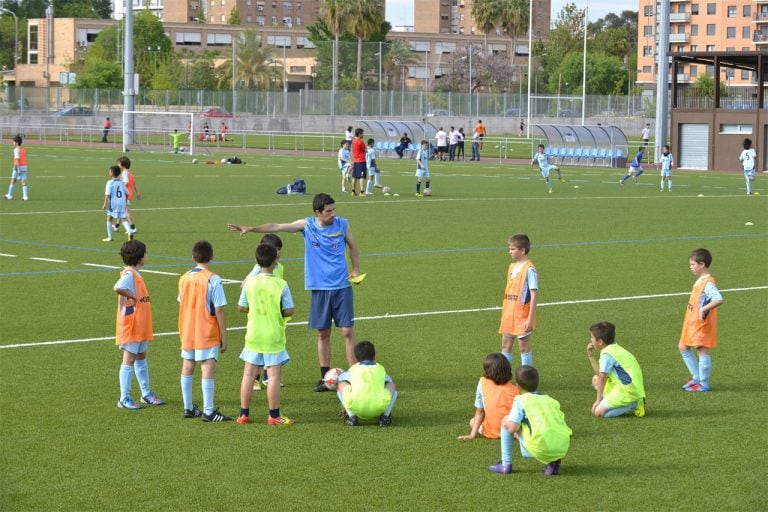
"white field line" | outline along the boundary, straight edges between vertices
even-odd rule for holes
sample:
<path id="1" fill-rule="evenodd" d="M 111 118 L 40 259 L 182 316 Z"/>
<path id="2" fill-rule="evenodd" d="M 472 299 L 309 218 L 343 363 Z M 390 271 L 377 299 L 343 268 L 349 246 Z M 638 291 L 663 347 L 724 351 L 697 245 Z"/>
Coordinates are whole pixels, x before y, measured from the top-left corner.
<path id="1" fill-rule="evenodd" d="M 29 259 L 33 260 L 50 262 L 61 263 L 67 263 L 67 261 L 65 260 L 54 259 L 38 257 L 30 257 Z"/>
<path id="2" fill-rule="evenodd" d="M 684 296 L 690 296 L 690 291 L 673 293 L 601 298 L 561 301 L 538 304 L 538 307 L 560 306 L 567 305 L 593 303 L 651 299 Z M 413 317 L 481 312 L 500 310 L 500 306 L 490 307 L 406 313 L 385 314 L 365 317 L 356 317 L 355 321 L 390 319 Z M 36 347 L 40 346 L 69 344 L 113 340 L 114 336 L 101 337 L 29 343 L 23 343 L 7 345 L 0 345 L 0 349 Z M 725 289 L 719 291 L 727 293 L 751 291 L 768 289 L 768 285 L 760 286 Z M 154 333 L 155 337 L 179 335 L 177 331 L 173 332 Z M 227 331 L 237 331 L 244 330 L 246 326 L 227 328 Z M 292 322 L 287 325 L 295 326 L 306 325 L 306 321 L 301 322 Z"/>
<path id="3" fill-rule="evenodd" d="M 16 255 L 10 254 L 0 253 L 0 256 L 5 257 L 9 257 L 13 258 L 17 256 Z"/>
<path id="4" fill-rule="evenodd" d="M 82 263 L 82 265 L 87 266 L 102 268 L 115 269 L 121 269 L 122 267 L 117 266 L 107 265 L 88 263 Z"/>

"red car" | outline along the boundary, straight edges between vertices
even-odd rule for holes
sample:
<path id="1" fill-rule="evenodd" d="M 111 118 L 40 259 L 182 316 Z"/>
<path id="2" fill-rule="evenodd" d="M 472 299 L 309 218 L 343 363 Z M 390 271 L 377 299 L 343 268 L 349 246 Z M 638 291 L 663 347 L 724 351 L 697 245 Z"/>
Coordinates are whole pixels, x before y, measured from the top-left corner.
<path id="1" fill-rule="evenodd" d="M 233 114 L 220 107 L 209 107 L 211 108 L 204 109 L 201 113 L 202 116 L 212 118 L 232 118 Z"/>

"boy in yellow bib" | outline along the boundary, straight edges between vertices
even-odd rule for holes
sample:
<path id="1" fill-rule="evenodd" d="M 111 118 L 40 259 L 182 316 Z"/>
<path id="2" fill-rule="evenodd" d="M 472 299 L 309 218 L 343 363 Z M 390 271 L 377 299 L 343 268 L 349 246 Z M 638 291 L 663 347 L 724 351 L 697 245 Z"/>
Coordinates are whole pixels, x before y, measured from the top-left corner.
<path id="1" fill-rule="evenodd" d="M 558 474 L 562 458 L 566 455 L 569 448 L 572 431 L 566 424 L 559 403 L 551 397 L 536 392 L 539 382 L 538 370 L 530 366 L 521 366 L 516 369 L 515 378 L 521 394 L 515 397 L 510 414 L 502 420 L 501 437 L 501 460 L 496 464 L 489 467 L 490 471 L 501 474 L 510 474 L 512 470 L 512 455 L 514 438 L 518 440 L 522 456 L 528 458 L 534 458 L 546 465 L 544 472 L 545 476 L 553 476 Z"/>
<path id="2" fill-rule="evenodd" d="M 642 371 L 635 357 L 625 349 L 614 342 L 615 336 L 615 325 L 609 322 L 594 323 L 590 328 L 591 338 L 587 348 L 587 355 L 594 372 L 593 385 L 597 392 L 596 399 L 592 406 L 592 414 L 597 417 L 611 418 L 620 416 L 633 411 L 636 417 L 641 417 L 645 415 L 645 394 Z M 599 362 L 595 359 L 595 350 L 600 353 Z"/>
<path id="3" fill-rule="evenodd" d="M 361 341 L 355 345 L 354 352 L 355 356 L 359 362 L 355 364 L 339 376 L 337 394 L 345 413 L 345 423 L 350 426 L 357 426 L 360 420 L 373 420 L 377 418 L 379 427 L 388 427 L 391 423 L 391 412 L 397 397 L 395 385 L 383 366 L 375 362 L 375 347 L 370 341 Z"/>

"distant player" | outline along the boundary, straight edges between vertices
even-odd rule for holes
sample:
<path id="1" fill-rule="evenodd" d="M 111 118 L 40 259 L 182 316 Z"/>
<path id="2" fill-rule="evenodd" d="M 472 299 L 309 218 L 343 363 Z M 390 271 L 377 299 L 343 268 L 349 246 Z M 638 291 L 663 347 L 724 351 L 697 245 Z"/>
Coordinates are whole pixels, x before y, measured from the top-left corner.
<path id="1" fill-rule="evenodd" d="M 131 209 L 131 202 L 134 196 L 139 200 L 141 199 L 141 194 L 136 183 L 133 173 L 130 169 L 131 165 L 131 162 L 129 158 L 125 156 L 121 156 L 116 161 L 117 165 L 121 168 L 121 179 L 126 186 L 128 194 L 126 205 L 126 212 L 127 220 L 133 233 L 136 233 L 135 223 L 133 221 Z M 116 231 L 120 228 L 118 223 L 112 228 Z"/>
<path id="2" fill-rule="evenodd" d="M 746 182 L 746 191 L 747 195 L 751 195 L 752 193 L 751 187 L 752 183 L 755 179 L 756 171 L 755 173 L 757 158 L 756 152 L 752 147 L 752 140 L 746 137 L 743 142 L 743 150 L 740 155 L 739 159 L 743 167 L 743 170 Z"/>
<path id="3" fill-rule="evenodd" d="M 674 167 L 674 158 L 670 151 L 670 145 L 664 145 L 660 161 L 661 175 L 660 190 L 663 191 L 664 189 L 665 178 L 667 183 L 667 190 L 671 192 L 672 185 L 671 174 Z"/>
<path id="4" fill-rule="evenodd" d="M 382 188 L 380 181 L 380 170 L 377 163 L 374 147 L 375 142 L 373 138 L 369 138 L 367 141 L 366 162 L 368 177 L 366 185 L 365 194 L 366 196 L 374 194 L 371 191 L 371 185 L 374 184 L 375 188 Z"/>
<path id="5" fill-rule="evenodd" d="M 632 177 L 634 178 L 634 183 L 637 184 L 639 176 L 643 173 L 642 162 L 644 151 L 644 147 L 640 146 L 638 149 L 635 157 L 631 163 L 628 171 L 625 177 L 619 180 L 620 185 L 624 185 L 625 181 Z"/>
<path id="6" fill-rule="evenodd" d="M 133 240 L 133 232 L 127 220 L 126 207 L 128 194 L 125 185 L 120 178 L 121 170 L 119 166 L 111 166 L 109 169 L 109 179 L 106 185 L 104 201 L 102 207 L 107 213 L 107 237 L 101 240 L 104 242 L 112 242 L 113 224 L 118 224 L 122 223 L 126 230 L 129 240 Z"/>
<path id="7" fill-rule="evenodd" d="M 563 183 L 559 166 L 549 164 L 548 157 L 544 152 L 545 146 L 539 143 L 537 152 L 532 159 L 532 166 L 535 162 L 539 165 L 542 177 L 545 179 L 545 183 L 550 194 L 552 193 L 552 186 L 550 180 L 550 172 L 554 170 L 557 172 L 558 178 Z"/>
<path id="8" fill-rule="evenodd" d="M 428 165 L 429 157 L 429 144 L 427 140 L 421 140 L 421 149 L 418 150 L 416 158 L 417 166 L 416 174 L 415 175 L 417 179 L 416 186 L 416 197 L 424 197 L 421 193 L 421 188 L 422 180 L 425 180 L 425 189 L 430 188 L 430 177 Z"/>
<path id="9" fill-rule="evenodd" d="M 9 200 L 13 199 L 15 184 L 19 179 L 22 183 L 22 197 L 24 201 L 28 200 L 27 172 L 26 151 L 22 146 L 22 137 L 18 135 L 12 139 L 14 144 L 13 153 L 13 163 L 12 174 L 9 187 L 8 192 L 4 197 Z"/>
<path id="10" fill-rule="evenodd" d="M 170 136 L 172 140 L 173 152 L 174 154 L 178 154 L 180 149 L 180 141 L 182 136 L 183 138 L 184 134 L 185 133 L 181 133 L 176 129 L 174 129 L 174 131 Z"/>
<path id="11" fill-rule="evenodd" d="M 342 193 L 347 193 L 346 184 L 350 179 L 351 159 L 350 146 L 350 142 L 345 139 L 341 142 L 338 154 L 338 166 L 341 173 L 341 189 Z"/>

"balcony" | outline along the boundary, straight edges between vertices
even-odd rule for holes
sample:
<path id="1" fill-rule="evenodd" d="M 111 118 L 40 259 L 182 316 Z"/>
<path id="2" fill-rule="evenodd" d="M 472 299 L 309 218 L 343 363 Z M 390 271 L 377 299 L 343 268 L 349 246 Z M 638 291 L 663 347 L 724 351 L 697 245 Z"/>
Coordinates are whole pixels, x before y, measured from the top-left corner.
<path id="1" fill-rule="evenodd" d="M 677 82 L 680 83 L 686 83 L 690 81 L 689 77 L 687 74 L 683 73 L 678 73 L 677 76 Z"/>
<path id="2" fill-rule="evenodd" d="M 686 43 L 690 41 L 690 34 L 682 32 L 684 33 L 669 33 L 669 43 Z"/>
<path id="3" fill-rule="evenodd" d="M 768 11 L 764 11 L 766 12 L 756 12 L 753 17 L 754 21 L 757 23 L 764 23 L 768 22 Z"/>
<path id="4" fill-rule="evenodd" d="M 686 23 L 690 21 L 690 16 L 692 16 L 688 13 L 670 13 L 670 23 Z"/>
<path id="5" fill-rule="evenodd" d="M 768 32 L 762 33 L 764 32 L 755 32 L 753 35 L 753 42 L 758 45 L 763 45 L 768 44 Z"/>

